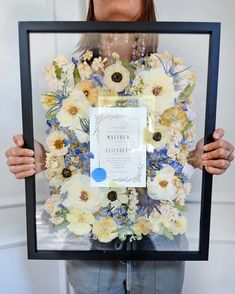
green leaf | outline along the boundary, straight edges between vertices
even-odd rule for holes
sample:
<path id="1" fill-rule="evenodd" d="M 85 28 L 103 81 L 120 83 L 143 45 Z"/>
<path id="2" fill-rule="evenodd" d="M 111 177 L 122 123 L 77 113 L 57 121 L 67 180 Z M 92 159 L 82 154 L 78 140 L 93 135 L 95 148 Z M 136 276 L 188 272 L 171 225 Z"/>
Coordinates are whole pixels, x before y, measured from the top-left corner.
<path id="1" fill-rule="evenodd" d="M 188 85 L 187 86 L 180 95 L 180 100 L 183 102 L 187 101 L 187 100 L 190 96 L 191 95 L 193 90 L 195 86 L 195 83 L 191 83 Z"/>
<path id="2" fill-rule="evenodd" d="M 180 211 L 186 211 L 189 209 L 185 206 L 182 206 L 178 203 L 177 202 L 174 204 L 174 208 L 178 209 Z"/>
<path id="3" fill-rule="evenodd" d="M 61 80 L 62 76 L 62 69 L 55 63 L 57 62 L 53 62 L 54 68 L 55 66 L 55 70 L 56 78 L 59 80 Z"/>
<path id="4" fill-rule="evenodd" d="M 73 72 L 74 84 L 75 86 L 81 79 L 77 66 L 76 65 Z"/>
<path id="5" fill-rule="evenodd" d="M 56 117 L 56 114 L 55 113 L 51 113 L 53 114 L 46 115 L 47 120 L 48 119 L 52 119 Z"/>
<path id="6" fill-rule="evenodd" d="M 168 229 L 164 227 L 163 231 L 163 235 L 169 239 L 172 240 L 174 240 L 174 236 L 173 235 Z"/>
<path id="7" fill-rule="evenodd" d="M 133 80 L 134 80 L 135 76 L 135 72 L 134 68 L 130 65 L 128 61 L 123 61 L 123 65 L 130 73 L 130 79 Z"/>

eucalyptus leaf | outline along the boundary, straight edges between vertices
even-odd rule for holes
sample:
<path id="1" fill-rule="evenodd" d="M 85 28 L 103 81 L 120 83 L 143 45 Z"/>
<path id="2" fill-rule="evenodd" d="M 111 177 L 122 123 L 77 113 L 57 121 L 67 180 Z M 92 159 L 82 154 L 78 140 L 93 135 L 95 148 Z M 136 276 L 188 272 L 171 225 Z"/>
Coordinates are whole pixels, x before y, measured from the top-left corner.
<path id="1" fill-rule="evenodd" d="M 130 65 L 128 61 L 123 61 L 123 65 L 130 73 L 130 79 L 133 80 L 134 80 L 135 76 L 135 72 L 134 68 Z"/>
<path id="2" fill-rule="evenodd" d="M 173 235 L 168 229 L 164 227 L 163 232 L 164 236 L 171 240 L 174 240 L 174 236 Z"/>
<path id="3" fill-rule="evenodd" d="M 81 79 L 77 66 L 76 65 L 73 72 L 74 84 L 75 86 Z"/>
<path id="4" fill-rule="evenodd" d="M 181 204 L 175 203 L 174 206 L 174 208 L 178 209 L 180 211 L 187 211 L 188 209 L 185 205 L 183 206 L 179 205 Z"/>
<path id="5" fill-rule="evenodd" d="M 193 90 L 195 86 L 195 83 L 190 83 L 190 84 L 186 86 L 186 87 L 180 95 L 180 100 L 183 102 L 187 101 L 187 100 L 190 96 L 191 95 Z"/>

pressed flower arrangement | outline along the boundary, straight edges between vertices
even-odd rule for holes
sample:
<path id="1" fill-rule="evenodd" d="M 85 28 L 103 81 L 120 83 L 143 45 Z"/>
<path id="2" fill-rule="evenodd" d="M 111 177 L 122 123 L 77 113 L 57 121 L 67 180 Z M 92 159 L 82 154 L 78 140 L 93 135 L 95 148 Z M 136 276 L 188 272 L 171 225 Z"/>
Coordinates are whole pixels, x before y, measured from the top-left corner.
<path id="1" fill-rule="evenodd" d="M 42 105 L 46 109 L 47 133 L 46 143 L 48 150 L 46 161 L 46 174 L 49 179 L 50 194 L 44 205 L 44 211 L 48 214 L 50 223 L 55 232 L 62 230 L 69 235 L 82 236 L 88 236 L 106 244 L 116 238 L 124 241 L 127 237 L 131 240 L 139 240 L 146 236 L 153 235 L 163 235 L 170 239 L 187 231 L 187 220 L 183 213 L 186 209 L 185 200 L 191 189 L 190 178 L 193 168 L 188 162 L 188 157 L 195 136 L 194 123 L 195 114 L 192 109 L 193 99 L 191 95 L 196 81 L 195 74 L 186 67 L 181 58 L 175 58 L 167 52 L 160 54 L 154 53 L 135 61 L 121 61 L 118 53 L 113 53 L 111 59 L 94 57 L 92 51 L 87 51 L 78 62 L 74 57 L 70 63 L 64 56 L 60 55 L 45 69 L 46 78 L 49 83 L 49 91 L 41 96 Z M 96 107 L 145 107 L 147 111 L 147 125 L 144 130 L 143 139 L 146 146 L 146 188 L 125 187 L 118 185 L 98 188 L 90 186 L 90 162 L 94 156 L 90 151 L 90 109 Z"/>

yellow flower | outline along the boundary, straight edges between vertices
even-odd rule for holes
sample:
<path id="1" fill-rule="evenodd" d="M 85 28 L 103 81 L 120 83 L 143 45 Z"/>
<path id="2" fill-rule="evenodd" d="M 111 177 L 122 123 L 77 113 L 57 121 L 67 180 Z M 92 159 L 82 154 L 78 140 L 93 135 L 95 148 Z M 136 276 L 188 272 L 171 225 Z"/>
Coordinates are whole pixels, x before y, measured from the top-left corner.
<path id="1" fill-rule="evenodd" d="M 61 66 L 66 65 L 68 64 L 68 60 L 64 55 L 60 54 L 55 58 L 54 62 L 55 61 L 58 66 L 59 67 L 63 67 Z"/>
<path id="2" fill-rule="evenodd" d="M 57 101 L 56 97 L 48 94 L 44 95 L 42 95 L 41 98 L 41 102 L 44 108 L 45 109 L 47 110 L 51 108 L 56 105 Z"/>
<path id="3" fill-rule="evenodd" d="M 122 62 L 117 62 L 117 63 L 110 65 L 106 68 L 104 72 L 104 76 L 103 81 L 106 87 L 111 90 L 117 92 L 122 92 L 129 84 L 130 78 L 130 74 L 128 70 L 120 63 Z"/>
<path id="4" fill-rule="evenodd" d="M 154 233 L 160 235 L 164 234 L 163 233 L 164 228 L 171 229 L 172 225 L 172 222 L 165 217 L 157 213 L 155 213 L 151 215 L 149 220 L 150 220 L 152 231 Z"/>
<path id="5" fill-rule="evenodd" d="M 173 107 L 166 109 L 162 114 L 160 120 L 161 124 L 172 128 L 177 130 L 182 131 L 184 128 L 186 124 L 187 120 L 187 116 L 180 106 L 173 106 Z"/>
<path id="6" fill-rule="evenodd" d="M 82 57 L 84 61 L 88 60 L 87 61 L 91 60 L 91 59 L 93 56 L 93 52 L 89 50 L 87 50 L 83 55 Z"/>
<path id="7" fill-rule="evenodd" d="M 178 218 L 174 224 L 173 222 L 172 229 L 172 233 L 173 235 L 184 234 L 187 230 L 187 218 L 184 216 L 182 216 Z"/>
<path id="8" fill-rule="evenodd" d="M 83 92 L 87 99 L 90 105 L 95 105 L 97 104 L 98 96 L 99 92 L 97 88 L 93 86 L 93 85 L 92 81 L 88 80 L 83 80 L 76 84 L 75 88 L 76 88 L 82 92 Z"/>
<path id="9" fill-rule="evenodd" d="M 69 224 L 67 227 L 69 231 L 70 231 L 77 235 L 82 235 L 89 234 L 90 230 L 91 232 L 92 226 L 90 225 L 94 224 L 95 220 L 94 216 L 90 213 L 82 211 L 81 209 L 74 208 L 69 212 L 71 213 L 67 214 L 66 219 L 68 220 Z"/>
<path id="10" fill-rule="evenodd" d="M 138 236 L 144 235 L 148 235 L 150 233 L 151 229 L 151 223 L 144 217 L 139 217 L 137 223 L 136 222 L 133 226 L 133 229 L 134 233 Z"/>
<path id="11" fill-rule="evenodd" d="M 52 64 L 44 68 L 44 72 L 45 74 L 46 80 L 56 79 L 55 70 L 54 64 L 53 66 Z"/>
<path id="12" fill-rule="evenodd" d="M 62 106 L 58 113 L 57 114 L 57 118 L 60 123 L 61 126 L 65 127 L 69 127 L 69 129 L 74 130 L 79 129 L 81 128 L 80 123 L 80 119 L 88 116 L 89 112 L 89 104 L 87 100 L 85 95 L 80 91 L 76 89 L 75 89 L 71 92 L 69 97 L 63 100 Z"/>
<path id="13" fill-rule="evenodd" d="M 51 153 L 47 153 L 46 156 L 46 174 L 48 178 L 50 178 L 61 175 L 62 177 L 62 171 L 65 167 L 64 161 L 64 157 L 62 156 L 56 156 Z"/>
<path id="14" fill-rule="evenodd" d="M 68 136 L 62 132 L 58 131 L 54 131 L 50 133 L 46 139 L 46 143 L 48 147 L 50 152 L 55 156 L 61 156 L 65 155 L 68 151 L 68 147 L 66 145 L 65 147 L 64 140 L 69 138 L 68 137 Z"/>
<path id="15" fill-rule="evenodd" d="M 146 128 L 144 130 L 144 143 L 152 145 L 155 149 L 160 149 L 168 143 L 170 142 L 170 133 L 168 128 L 164 126 L 158 125 L 157 125 L 152 133 L 148 128 Z"/>
<path id="16" fill-rule="evenodd" d="M 118 228 L 113 218 L 109 217 L 106 217 L 97 222 L 93 225 L 93 234 L 97 236 L 98 240 L 101 242 L 107 243 L 110 242 L 117 237 L 117 233 L 113 231 L 115 231 Z"/>

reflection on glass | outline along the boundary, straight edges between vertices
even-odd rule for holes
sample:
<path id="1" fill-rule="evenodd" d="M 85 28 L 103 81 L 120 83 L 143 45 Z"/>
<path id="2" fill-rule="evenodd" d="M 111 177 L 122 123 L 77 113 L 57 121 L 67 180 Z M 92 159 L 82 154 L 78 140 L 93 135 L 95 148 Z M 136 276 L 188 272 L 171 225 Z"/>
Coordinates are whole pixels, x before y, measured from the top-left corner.
<path id="1" fill-rule="evenodd" d="M 201 181 L 202 175 L 197 163 L 198 155 L 193 152 L 196 144 L 204 135 L 204 116 L 206 100 L 208 45 L 208 37 L 197 35 L 188 35 L 118 34 L 88 34 L 84 36 L 57 34 L 31 34 L 31 59 L 33 92 L 34 136 L 46 149 L 46 169 L 36 174 L 36 209 L 37 245 L 39 250 L 125 250 L 125 239 L 136 241 L 134 247 L 137 250 L 198 250 L 199 240 Z M 44 51 L 36 54 L 36 48 L 42 43 L 47 44 Z M 36 148 L 36 156 L 41 152 Z"/>

